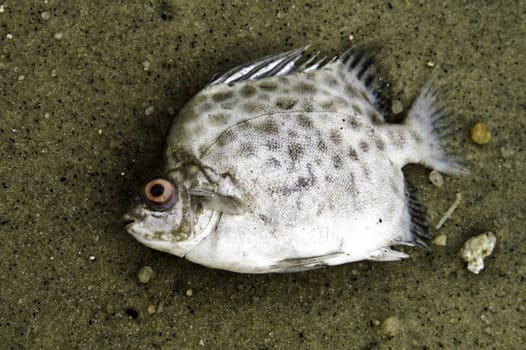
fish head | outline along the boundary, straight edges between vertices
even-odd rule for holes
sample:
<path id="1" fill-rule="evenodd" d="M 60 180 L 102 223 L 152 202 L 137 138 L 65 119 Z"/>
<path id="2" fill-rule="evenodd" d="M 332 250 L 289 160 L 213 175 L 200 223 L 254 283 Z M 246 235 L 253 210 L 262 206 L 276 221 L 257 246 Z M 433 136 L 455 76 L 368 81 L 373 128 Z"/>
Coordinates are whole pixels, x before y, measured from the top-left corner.
<path id="1" fill-rule="evenodd" d="M 125 230 L 141 243 L 151 248 L 162 251 L 182 257 L 203 239 L 212 231 L 208 228 L 213 226 L 215 214 L 209 211 L 205 212 L 200 208 L 190 203 L 190 197 L 182 184 L 178 184 L 172 177 L 153 179 L 144 186 L 142 196 L 132 208 L 123 216 L 122 220 Z"/>

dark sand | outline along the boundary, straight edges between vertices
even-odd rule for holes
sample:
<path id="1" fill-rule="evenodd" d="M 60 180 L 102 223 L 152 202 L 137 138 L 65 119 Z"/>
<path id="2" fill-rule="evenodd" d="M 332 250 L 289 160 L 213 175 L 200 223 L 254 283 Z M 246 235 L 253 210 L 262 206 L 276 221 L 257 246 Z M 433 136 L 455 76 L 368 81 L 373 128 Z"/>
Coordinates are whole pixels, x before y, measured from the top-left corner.
<path id="1" fill-rule="evenodd" d="M 199 6 L 189 1 L 4 1 L 0 21 L 0 347 L 4 349 L 339 349 L 519 349 L 526 343 L 525 180 L 525 99 L 526 5 L 520 1 L 383 1 L 335 2 L 294 1 L 295 5 L 266 1 L 208 1 Z M 356 42 L 379 47 L 379 59 L 393 81 L 393 89 L 406 108 L 432 73 L 428 63 L 433 61 L 448 92 L 443 99 L 460 124 L 458 142 L 473 174 L 459 179 L 446 177 L 442 189 L 428 183 L 428 170 L 415 165 L 405 169 L 427 207 L 430 224 L 436 224 L 460 190 L 465 200 L 438 234 L 447 234 L 447 246 L 428 251 L 406 248 L 412 258 L 394 263 L 362 262 L 305 273 L 280 275 L 242 275 L 204 268 L 181 259 L 146 248 L 124 232 L 119 220 L 144 180 L 155 174 L 161 164 L 162 139 L 176 111 L 215 73 L 255 58 L 308 44 L 325 55 L 336 55 Z M 479 276 L 468 272 L 457 254 L 465 239 L 486 231 L 497 232 L 497 247 Z M 469 129 L 478 121 L 487 122 L 494 136 L 488 145 L 478 146 L 469 140 Z M 399 327 L 391 337 L 383 334 L 380 323 L 391 315 L 397 318 Z M 147 285 L 139 284 L 136 273 L 147 264 L 156 272 Z"/>

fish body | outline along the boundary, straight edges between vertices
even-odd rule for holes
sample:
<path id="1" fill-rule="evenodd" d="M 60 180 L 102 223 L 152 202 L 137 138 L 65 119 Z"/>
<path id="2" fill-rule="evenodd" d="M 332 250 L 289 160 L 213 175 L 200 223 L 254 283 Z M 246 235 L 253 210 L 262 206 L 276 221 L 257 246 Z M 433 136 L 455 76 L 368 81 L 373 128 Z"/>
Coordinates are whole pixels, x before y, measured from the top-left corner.
<path id="1" fill-rule="evenodd" d="M 143 202 L 125 216 L 128 232 L 144 244 L 206 266 L 244 273 L 291 272 L 367 259 L 381 261 L 399 260 L 408 256 L 390 248 L 394 245 L 427 246 L 428 234 L 424 211 L 401 169 L 408 163 L 419 163 L 445 173 L 458 174 L 462 172 L 460 165 L 446 156 L 438 126 L 445 119 L 437 106 L 435 91 L 428 85 L 424 87 L 401 124 L 393 121 L 387 83 L 380 79 L 371 58 L 360 47 L 353 47 L 338 58 L 327 62 L 310 60 L 300 65 L 305 48 L 267 57 L 233 69 L 215 79 L 189 102 L 175 119 L 167 139 L 165 182 L 156 189 L 174 193 L 170 206 L 153 208 L 150 199 L 160 199 L 147 192 Z"/>

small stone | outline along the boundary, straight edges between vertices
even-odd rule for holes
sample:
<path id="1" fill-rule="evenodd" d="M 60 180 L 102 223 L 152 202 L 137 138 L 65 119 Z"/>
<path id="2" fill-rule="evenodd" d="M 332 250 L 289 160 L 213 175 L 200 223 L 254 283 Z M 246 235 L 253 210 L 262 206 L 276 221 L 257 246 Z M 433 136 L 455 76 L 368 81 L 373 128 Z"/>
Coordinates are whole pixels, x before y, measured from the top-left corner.
<path id="1" fill-rule="evenodd" d="M 447 244 L 447 236 L 444 234 L 442 234 L 438 236 L 433 240 L 433 244 L 437 245 L 438 246 L 446 246 Z"/>
<path id="2" fill-rule="evenodd" d="M 148 71 L 150 68 L 150 63 L 149 61 L 145 61 L 141 64 L 143 64 L 143 67 L 144 71 Z"/>
<path id="3" fill-rule="evenodd" d="M 145 115 L 147 116 L 151 115 L 154 111 L 154 107 L 152 106 L 148 106 L 145 110 Z"/>
<path id="4" fill-rule="evenodd" d="M 138 279 L 140 283 L 144 284 L 148 283 L 151 279 L 154 273 L 153 269 L 149 266 L 143 266 L 139 271 L 137 275 Z"/>
<path id="5" fill-rule="evenodd" d="M 490 141 L 491 137 L 491 134 L 487 125 L 484 123 L 479 122 L 472 128 L 470 133 L 472 141 L 478 144 L 483 145 L 481 144 L 486 144 Z"/>
<path id="6" fill-rule="evenodd" d="M 49 20 L 51 16 L 49 12 L 47 11 L 43 11 L 41 14 L 41 18 L 44 20 Z"/>
<path id="7" fill-rule="evenodd" d="M 397 99 L 392 102 L 391 110 L 392 109 L 393 114 L 398 114 L 402 112 L 403 110 L 403 105 L 401 101 Z"/>
<path id="8" fill-rule="evenodd" d="M 400 322 L 398 318 L 394 316 L 390 316 L 383 321 L 381 327 L 383 335 L 392 336 L 396 335 L 399 331 L 400 327 Z"/>
<path id="9" fill-rule="evenodd" d="M 7 33 L 9 34 L 6 34 L 6 39 L 10 39 L 9 40 L 13 39 L 13 35 L 11 33 Z"/>
<path id="10" fill-rule="evenodd" d="M 433 68 L 435 65 L 433 61 L 429 61 L 426 63 L 428 67 Z"/>
<path id="11" fill-rule="evenodd" d="M 193 291 L 190 287 L 189 289 L 187 289 L 185 293 L 187 297 L 191 297 L 193 295 Z"/>
<path id="12" fill-rule="evenodd" d="M 492 232 L 488 232 L 471 238 L 466 241 L 463 246 L 459 253 L 463 260 L 468 263 L 467 269 L 473 273 L 478 274 L 484 267 L 484 263 L 483 259 L 488 256 L 492 253 L 496 244 L 496 236 Z"/>
<path id="13" fill-rule="evenodd" d="M 90 261 L 95 261 L 96 259 L 97 258 L 93 255 L 89 256 L 89 258 Z"/>
<path id="14" fill-rule="evenodd" d="M 23 75 L 19 75 L 18 78 L 19 81 L 21 81 L 25 79 L 25 76 Z"/>
<path id="15" fill-rule="evenodd" d="M 438 172 L 438 171 L 434 170 L 430 172 L 429 177 L 430 182 L 438 188 L 440 188 L 443 186 L 444 182 L 443 176 Z"/>
<path id="16" fill-rule="evenodd" d="M 157 310 L 156 311 L 156 306 L 152 304 L 150 304 L 147 309 L 147 312 L 150 314 L 154 314 Z"/>
<path id="17" fill-rule="evenodd" d="M 61 32 L 57 32 L 54 34 L 54 38 L 57 40 L 59 40 L 63 38 L 63 33 Z"/>

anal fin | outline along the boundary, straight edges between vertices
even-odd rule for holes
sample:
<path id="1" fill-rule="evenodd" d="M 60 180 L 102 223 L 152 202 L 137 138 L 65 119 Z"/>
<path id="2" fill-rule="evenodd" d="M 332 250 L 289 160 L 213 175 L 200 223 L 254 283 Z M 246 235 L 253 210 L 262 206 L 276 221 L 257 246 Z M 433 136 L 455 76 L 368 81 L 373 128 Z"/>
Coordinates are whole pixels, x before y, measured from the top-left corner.
<path id="1" fill-rule="evenodd" d="M 402 252 L 397 251 L 387 247 L 388 248 L 381 248 L 377 250 L 372 252 L 370 256 L 366 259 L 368 260 L 385 262 L 386 261 L 396 261 L 407 258 L 410 256 Z"/>

